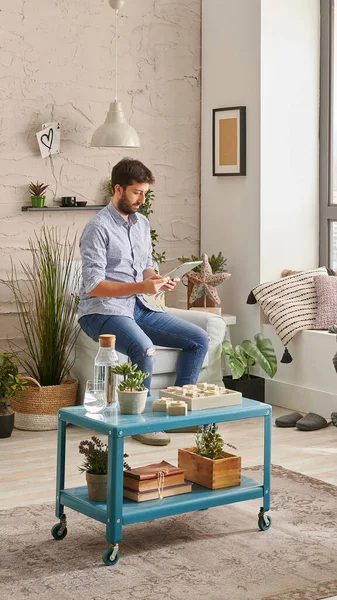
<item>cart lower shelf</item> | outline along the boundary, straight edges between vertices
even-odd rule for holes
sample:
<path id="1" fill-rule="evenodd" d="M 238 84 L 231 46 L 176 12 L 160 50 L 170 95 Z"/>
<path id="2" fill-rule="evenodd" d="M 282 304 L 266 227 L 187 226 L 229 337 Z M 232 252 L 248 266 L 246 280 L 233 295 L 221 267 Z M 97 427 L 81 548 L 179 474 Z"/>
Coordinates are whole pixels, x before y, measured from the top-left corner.
<path id="1" fill-rule="evenodd" d="M 233 487 L 212 490 L 193 484 L 193 489 L 191 493 L 164 498 L 160 500 L 151 500 L 139 503 L 123 498 L 122 524 L 124 525 L 202 509 L 263 497 L 263 485 L 248 477 L 242 476 L 241 484 Z M 63 505 L 103 523 L 107 523 L 107 503 L 91 502 L 88 498 L 87 486 L 61 490 L 61 501 Z"/>

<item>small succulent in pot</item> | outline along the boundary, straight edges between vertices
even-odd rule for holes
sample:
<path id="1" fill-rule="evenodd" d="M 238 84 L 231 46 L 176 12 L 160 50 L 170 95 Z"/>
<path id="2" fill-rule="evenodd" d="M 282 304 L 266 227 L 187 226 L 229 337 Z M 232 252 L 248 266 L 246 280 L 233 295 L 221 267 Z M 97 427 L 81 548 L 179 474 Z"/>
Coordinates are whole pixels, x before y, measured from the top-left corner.
<path id="1" fill-rule="evenodd" d="M 45 196 L 44 194 L 47 189 L 49 186 L 48 184 L 40 183 L 37 181 L 36 183 L 30 182 L 29 189 L 30 195 L 31 193 L 31 198 L 32 206 L 35 207 L 39 207 L 39 208 L 44 206 Z"/>
<path id="2" fill-rule="evenodd" d="M 148 390 L 144 385 L 144 380 L 149 376 L 149 372 L 144 372 L 138 369 L 138 364 L 125 363 L 112 368 L 113 373 L 123 376 L 123 380 L 119 385 L 117 389 L 120 407 L 120 412 L 123 414 L 141 414 L 145 409 Z"/>

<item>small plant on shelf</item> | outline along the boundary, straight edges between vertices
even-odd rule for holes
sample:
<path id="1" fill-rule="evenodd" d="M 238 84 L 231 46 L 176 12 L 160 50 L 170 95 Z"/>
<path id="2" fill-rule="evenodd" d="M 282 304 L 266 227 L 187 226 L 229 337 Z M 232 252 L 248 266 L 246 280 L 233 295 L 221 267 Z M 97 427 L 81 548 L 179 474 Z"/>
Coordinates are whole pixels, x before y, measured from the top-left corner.
<path id="1" fill-rule="evenodd" d="M 29 190 L 31 197 L 32 206 L 36 208 L 40 208 L 44 207 L 45 197 L 44 193 L 50 185 L 42 183 L 36 182 L 37 183 L 30 182 L 29 186 Z"/>
<path id="2" fill-rule="evenodd" d="M 227 446 L 231 448 L 236 449 L 236 447 L 229 443 L 225 443 L 221 435 L 217 433 L 216 429 L 214 425 L 203 425 L 200 430 L 196 435 L 196 445 L 195 454 L 208 458 L 212 460 L 216 460 L 224 458 L 225 454 L 224 446 Z"/>
<path id="3" fill-rule="evenodd" d="M 10 437 L 12 433 L 14 425 L 14 414 L 10 407 L 11 398 L 15 396 L 17 401 L 22 401 L 23 399 L 22 393 L 27 387 L 27 382 L 20 374 L 18 370 L 18 360 L 14 358 L 12 354 L 0 352 L 0 438 Z"/>
<path id="4" fill-rule="evenodd" d="M 97 475 L 106 475 L 108 471 L 108 445 L 96 436 L 92 436 L 90 440 L 82 440 L 79 445 L 79 453 L 85 456 L 82 465 L 78 467 L 79 471 Z M 129 470 L 131 468 L 124 459 L 123 465 L 125 470 Z M 128 458 L 128 454 L 124 453 L 124 458 Z"/>

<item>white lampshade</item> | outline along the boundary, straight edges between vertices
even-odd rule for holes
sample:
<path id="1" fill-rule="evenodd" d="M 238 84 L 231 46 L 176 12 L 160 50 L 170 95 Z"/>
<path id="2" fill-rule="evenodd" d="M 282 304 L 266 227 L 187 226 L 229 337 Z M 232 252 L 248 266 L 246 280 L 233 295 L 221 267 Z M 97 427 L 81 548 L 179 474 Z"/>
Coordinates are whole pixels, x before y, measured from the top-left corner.
<path id="1" fill-rule="evenodd" d="M 128 124 L 125 118 L 121 103 L 116 100 L 110 104 L 110 108 L 105 121 L 103 125 L 99 126 L 94 133 L 92 137 L 91 144 L 92 147 L 124 147 L 129 148 L 131 147 L 138 148 L 140 144 L 138 135 L 134 128 Z"/>

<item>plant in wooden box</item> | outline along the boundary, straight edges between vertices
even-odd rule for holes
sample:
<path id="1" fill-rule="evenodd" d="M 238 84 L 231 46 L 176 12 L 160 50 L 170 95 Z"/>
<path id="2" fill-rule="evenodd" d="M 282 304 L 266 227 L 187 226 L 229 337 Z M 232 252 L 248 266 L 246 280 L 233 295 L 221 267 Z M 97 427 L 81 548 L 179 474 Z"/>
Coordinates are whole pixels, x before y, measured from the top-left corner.
<path id="1" fill-rule="evenodd" d="M 226 444 L 221 436 L 216 430 L 214 425 L 204 425 L 196 435 L 196 447 L 178 449 L 178 466 L 185 471 L 185 479 L 210 489 L 217 489 L 239 485 L 241 480 L 241 457 L 225 452 L 224 447 L 225 445 L 235 449 L 231 444 Z"/>
<path id="2" fill-rule="evenodd" d="M 265 402 L 265 378 L 250 374 L 251 367 L 258 365 L 265 371 L 270 378 L 273 378 L 277 371 L 277 358 L 271 340 L 260 333 L 254 336 L 255 342 L 248 340 L 244 340 L 241 345 L 233 346 L 228 340 L 224 340 L 222 344 L 222 352 L 227 356 L 231 375 L 225 375 L 223 379 L 224 384 L 230 389 L 240 391 L 244 397 L 262 402 Z"/>
<path id="3" fill-rule="evenodd" d="M 11 436 L 14 425 L 14 413 L 10 406 L 12 397 L 15 396 L 18 402 L 22 399 L 22 391 L 26 389 L 27 383 L 18 372 L 18 361 L 9 353 L 1 353 L 0 354 L 0 438 L 6 438 Z"/>
<path id="4" fill-rule="evenodd" d="M 148 390 L 143 384 L 144 380 L 149 376 L 149 372 L 143 372 L 139 369 L 137 364 L 125 363 L 112 368 L 113 373 L 123 376 L 123 380 L 119 385 L 117 389 L 120 407 L 120 412 L 123 414 L 139 414 L 143 412 L 145 408 Z"/>
<path id="5" fill-rule="evenodd" d="M 79 453 L 85 456 L 82 465 L 78 467 L 80 472 L 84 473 L 85 471 L 88 489 L 88 496 L 90 501 L 99 502 L 105 502 L 107 498 L 107 485 L 108 463 L 108 445 L 96 436 L 92 436 L 90 440 L 84 440 L 79 443 Z M 123 464 L 125 470 L 129 470 L 131 468 L 125 460 Z M 124 453 L 124 458 L 128 458 L 128 454 Z"/>
<path id="6" fill-rule="evenodd" d="M 78 381 L 69 377 L 69 373 L 74 361 L 73 350 L 79 330 L 77 323 L 77 306 L 75 298 L 79 285 L 80 272 L 73 260 L 76 246 L 76 239 L 70 242 L 67 235 L 61 240 L 61 232 L 56 229 L 42 228 L 40 235 L 36 234 L 35 239 L 28 239 L 31 262 L 21 263 L 24 278 L 18 276 L 16 268 L 12 266 L 12 272 L 7 280 L 1 280 L 12 291 L 15 301 L 24 344 L 23 348 L 9 341 L 12 354 L 19 360 L 27 375 L 25 379 L 28 383 L 27 389 L 22 392 L 23 398 L 22 404 L 13 397 L 12 408 L 15 412 L 15 427 L 21 429 L 36 430 L 57 429 L 57 413 L 59 408 L 75 405 Z"/>
<path id="7" fill-rule="evenodd" d="M 36 183 L 30 182 L 29 187 L 29 191 L 31 195 L 31 201 L 32 207 L 37 208 L 42 208 L 44 207 L 45 197 L 44 192 L 46 191 L 50 184 L 46 184 L 37 182 Z"/>

